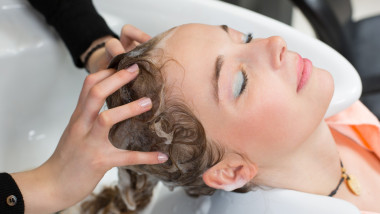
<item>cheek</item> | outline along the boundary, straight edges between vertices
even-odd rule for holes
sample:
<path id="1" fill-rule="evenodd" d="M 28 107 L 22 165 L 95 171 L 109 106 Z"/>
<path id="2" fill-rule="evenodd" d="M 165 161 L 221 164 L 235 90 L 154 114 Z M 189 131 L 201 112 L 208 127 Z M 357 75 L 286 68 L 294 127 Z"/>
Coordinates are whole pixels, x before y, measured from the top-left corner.
<path id="1" fill-rule="evenodd" d="M 262 92 L 260 97 L 252 106 L 252 110 L 249 114 L 251 119 L 251 125 L 256 124 L 249 128 L 257 130 L 255 139 L 261 142 L 265 142 L 267 144 L 278 143 L 290 137 L 289 135 L 291 131 L 294 126 L 293 122 L 297 119 L 297 115 L 294 110 L 296 108 L 294 100 L 294 97 L 285 90 L 281 90 L 281 88 L 272 87 L 264 92 Z"/>
<path id="2" fill-rule="evenodd" d="M 271 150 L 278 147 L 279 144 L 286 145 L 287 143 L 283 139 L 289 139 L 293 130 L 294 124 L 291 124 L 297 116 L 293 111 L 294 107 L 291 103 L 292 100 L 290 95 L 284 94 L 280 95 L 273 87 L 271 90 L 262 91 L 260 96 L 255 96 L 255 99 L 251 102 L 246 104 L 244 113 L 236 116 L 235 127 L 240 127 L 235 129 L 233 135 L 240 146 L 240 150 L 245 151 L 249 146 L 249 150 L 255 150 L 265 153 L 266 150 Z"/>
<path id="3" fill-rule="evenodd" d="M 277 156 L 288 154 L 296 148 L 305 142 L 322 120 L 331 97 L 332 92 L 332 88 L 320 83 L 322 81 L 331 81 L 328 75 L 324 75 L 315 77 L 318 79 L 308 90 L 304 95 L 297 94 L 294 87 L 289 86 L 286 82 L 274 79 L 270 82 L 263 79 L 257 82 L 254 89 L 247 94 L 248 98 L 246 102 L 242 103 L 238 111 L 230 118 L 223 123 L 227 125 L 227 129 L 219 131 L 222 140 L 227 143 L 235 149 L 243 153 L 248 153 L 259 161 L 264 161 Z"/>
<path id="4" fill-rule="evenodd" d="M 307 92 L 303 94 L 296 93 L 295 88 L 287 81 L 282 78 L 279 79 L 271 78 L 271 82 L 264 80 L 259 81 L 264 85 L 259 85 L 255 91 L 251 100 L 249 114 L 246 123 L 250 124 L 250 130 L 256 129 L 254 138 L 269 145 L 285 144 L 290 147 L 298 145 L 306 141 L 323 119 L 325 113 L 332 97 L 333 85 L 331 75 L 326 71 L 318 69 L 314 71 L 314 79 Z"/>
<path id="5" fill-rule="evenodd" d="M 277 156 L 286 154 L 290 152 L 307 138 L 315 127 L 313 123 L 310 123 L 314 116 L 313 114 L 305 110 L 305 104 L 289 89 L 281 83 L 277 83 L 270 87 L 255 94 L 251 102 L 246 104 L 246 109 L 242 115 L 235 121 L 235 126 L 240 128 L 234 130 L 233 136 L 235 141 L 238 145 L 240 151 L 248 151 L 253 152 L 255 157 L 262 160 Z"/>

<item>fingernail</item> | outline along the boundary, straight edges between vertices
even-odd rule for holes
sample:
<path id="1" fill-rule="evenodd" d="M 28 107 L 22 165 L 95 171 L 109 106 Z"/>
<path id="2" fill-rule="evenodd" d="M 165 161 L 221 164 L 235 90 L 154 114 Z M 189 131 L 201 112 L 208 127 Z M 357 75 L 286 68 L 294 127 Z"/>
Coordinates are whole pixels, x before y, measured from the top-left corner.
<path id="1" fill-rule="evenodd" d="M 166 154 L 159 152 L 158 157 L 158 161 L 161 163 L 163 163 L 167 161 L 168 160 L 168 156 Z"/>
<path id="2" fill-rule="evenodd" d="M 137 64 L 133 64 L 133 65 L 127 68 L 126 70 L 131 73 L 133 73 L 137 71 L 139 70 L 137 69 L 139 69 Z"/>
<path id="3" fill-rule="evenodd" d="M 151 99 L 149 98 L 143 98 L 137 103 L 141 106 L 140 107 L 144 108 L 148 107 L 152 105 Z"/>

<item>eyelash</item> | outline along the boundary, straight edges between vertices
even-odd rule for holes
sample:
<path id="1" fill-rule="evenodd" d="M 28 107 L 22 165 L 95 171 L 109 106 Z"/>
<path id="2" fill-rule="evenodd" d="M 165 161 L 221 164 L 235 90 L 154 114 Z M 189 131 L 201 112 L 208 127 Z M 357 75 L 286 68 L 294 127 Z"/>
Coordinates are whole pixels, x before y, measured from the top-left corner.
<path id="1" fill-rule="evenodd" d="M 243 75 L 243 81 L 239 94 L 239 96 L 245 91 L 248 79 L 246 72 L 243 70 L 241 71 Z"/>
<path id="2" fill-rule="evenodd" d="M 245 91 L 248 79 L 246 72 L 243 70 L 241 71 L 243 75 L 243 81 L 239 94 L 239 96 Z M 253 40 L 252 33 L 248 33 L 246 36 L 244 43 L 248 43 L 251 42 L 252 38 Z"/>
<path id="3" fill-rule="evenodd" d="M 253 39 L 252 34 L 253 33 L 248 33 L 248 36 L 247 34 L 244 42 L 244 43 L 248 43 Z"/>

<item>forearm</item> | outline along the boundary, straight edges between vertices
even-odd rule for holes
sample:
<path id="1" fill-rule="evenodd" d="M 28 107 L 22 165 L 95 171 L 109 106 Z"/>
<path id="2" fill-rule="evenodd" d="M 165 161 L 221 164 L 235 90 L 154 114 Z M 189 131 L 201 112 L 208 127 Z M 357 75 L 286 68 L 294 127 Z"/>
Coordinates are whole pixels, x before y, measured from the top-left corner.
<path id="1" fill-rule="evenodd" d="M 78 190 L 80 193 L 80 188 L 77 187 L 82 183 L 86 182 L 86 180 L 81 181 L 81 180 L 70 172 L 71 169 L 63 166 L 62 162 L 57 161 L 50 158 L 48 161 L 38 168 L 31 170 L 22 172 L 12 173 L 11 175 L 16 182 L 22 194 L 25 207 L 25 214 L 36 214 L 53 213 L 71 206 L 86 196 L 87 193 L 81 193 L 82 197 L 78 197 Z"/>
<path id="2" fill-rule="evenodd" d="M 55 29 L 61 37 L 68 49 L 72 57 L 74 62 L 77 67 L 84 67 L 83 62 L 80 57 L 91 45 L 97 39 L 109 36 L 112 37 L 117 37 L 107 25 L 103 18 L 98 14 L 91 0 L 51 0 L 47 1 L 43 0 L 29 0 L 32 6 L 44 15 L 48 24 L 54 27 Z"/>
<path id="3" fill-rule="evenodd" d="M 13 178 L 16 182 L 22 194 L 24 200 L 25 210 L 25 214 L 32 214 L 36 213 L 40 214 L 47 213 L 53 213 L 58 211 L 63 208 L 67 207 L 66 201 L 62 200 L 58 197 L 60 193 L 60 186 L 55 183 L 56 181 L 52 176 L 50 172 L 42 167 L 40 167 L 29 171 L 14 173 L 11 174 Z"/>
<path id="4" fill-rule="evenodd" d="M 41 182 L 39 177 L 35 170 L 30 170 L 32 171 L 29 171 L 13 173 L 11 175 L 16 182 L 22 194 L 24 201 L 25 209 L 25 213 L 48 213 L 42 211 L 47 209 L 45 209 L 41 208 L 41 202 L 45 198 L 45 199 L 50 197 L 41 197 L 43 198 L 40 197 L 47 194 L 44 194 L 45 187 L 41 187 Z M 39 204 L 38 202 L 37 204 L 35 200 L 40 200 Z M 46 202 L 48 203 L 42 203 L 43 204 L 50 204 L 50 202 Z"/>

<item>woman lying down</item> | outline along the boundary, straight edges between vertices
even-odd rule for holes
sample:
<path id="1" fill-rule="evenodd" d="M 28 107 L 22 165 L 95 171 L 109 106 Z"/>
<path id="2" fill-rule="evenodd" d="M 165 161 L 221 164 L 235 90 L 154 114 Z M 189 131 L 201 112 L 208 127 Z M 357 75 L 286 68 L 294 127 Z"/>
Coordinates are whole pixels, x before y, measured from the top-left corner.
<path id="1" fill-rule="evenodd" d="M 153 108 L 148 112 L 115 125 L 110 132 L 110 140 L 118 148 L 141 151 L 162 151 L 170 156 L 166 163 L 158 165 L 141 165 L 119 168 L 119 188 L 104 190 L 97 198 L 83 205 L 84 212 L 95 213 L 100 210 L 105 213 L 117 210 L 121 213 L 142 209 L 148 204 L 154 187 L 159 180 L 171 188 L 181 186 L 190 196 L 211 195 L 217 189 L 238 192 L 248 192 L 261 185 L 339 198 L 354 204 L 365 213 L 380 213 L 379 195 L 380 187 L 380 130 L 379 121 L 359 102 L 342 112 L 326 120 L 324 116 L 332 97 L 334 88 L 332 76 L 327 71 L 314 67 L 310 61 L 287 49 L 285 41 L 279 37 L 273 37 L 256 39 L 226 26 L 213 26 L 198 24 L 189 24 L 173 28 L 128 52 L 114 58 L 109 66 L 118 70 L 137 64 L 140 70 L 135 80 L 129 83 L 109 97 L 107 103 L 110 109 L 146 96 L 152 98 Z"/>

